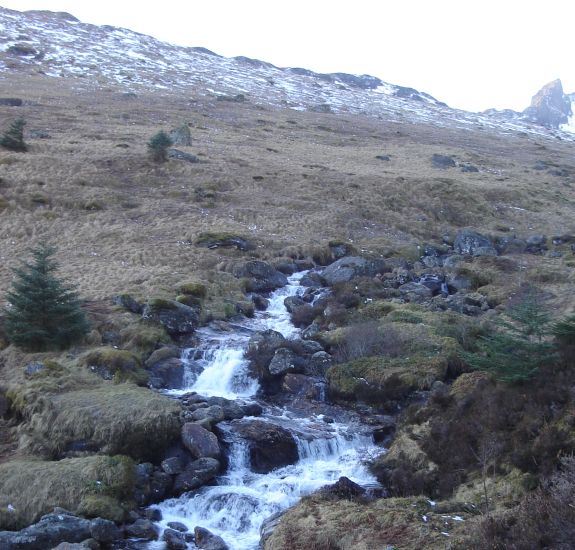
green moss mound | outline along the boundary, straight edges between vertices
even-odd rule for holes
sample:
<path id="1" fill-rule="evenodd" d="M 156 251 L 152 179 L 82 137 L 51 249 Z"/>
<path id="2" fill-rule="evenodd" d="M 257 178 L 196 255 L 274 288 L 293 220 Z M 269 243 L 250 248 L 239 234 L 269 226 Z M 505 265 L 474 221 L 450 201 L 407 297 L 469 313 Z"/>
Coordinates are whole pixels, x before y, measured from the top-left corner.
<path id="1" fill-rule="evenodd" d="M 15 401 L 20 404 L 20 412 L 27 421 L 22 431 L 21 447 L 39 455 L 51 458 L 62 456 L 74 442 L 88 441 L 102 453 L 111 454 L 126 454 L 138 460 L 152 460 L 157 458 L 162 450 L 178 437 L 180 428 L 178 402 L 131 384 L 103 383 L 96 387 L 71 391 L 60 394 L 46 395 L 41 398 L 31 394 Z"/>
<path id="2" fill-rule="evenodd" d="M 146 371 L 142 368 L 140 359 L 130 351 L 107 347 L 90 350 L 79 358 L 79 364 L 89 369 L 106 380 L 113 380 L 116 382 L 132 381 L 139 385 L 146 385 L 148 376 Z"/>
<path id="3" fill-rule="evenodd" d="M 0 529 L 17 530 L 36 521 L 43 515 L 52 511 L 54 507 L 62 507 L 72 512 L 94 517 L 98 516 L 117 521 L 122 521 L 130 510 L 134 508 L 133 498 L 135 478 L 133 461 L 126 456 L 94 456 L 49 462 L 28 459 L 16 460 L 0 464 Z M 99 502 L 107 505 L 95 506 Z"/>

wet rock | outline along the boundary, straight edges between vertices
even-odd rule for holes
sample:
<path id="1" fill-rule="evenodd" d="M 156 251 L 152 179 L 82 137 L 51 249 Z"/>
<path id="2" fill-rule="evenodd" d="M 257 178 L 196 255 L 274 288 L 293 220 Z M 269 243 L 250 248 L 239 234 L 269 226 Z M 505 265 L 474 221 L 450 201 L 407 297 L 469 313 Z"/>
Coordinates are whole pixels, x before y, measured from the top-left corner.
<path id="1" fill-rule="evenodd" d="M 217 438 L 213 433 L 196 424 L 190 423 L 186 423 L 182 428 L 182 441 L 184 445 L 190 452 L 194 458 L 218 458 L 220 455 L 220 450 Z"/>
<path id="2" fill-rule="evenodd" d="M 63 513 L 54 513 L 43 516 L 38 522 L 17 532 L 5 531 L 0 532 L 0 548 L 10 550 L 44 550 L 53 548 L 63 542 L 78 543 L 89 538 L 91 521 L 73 516 L 68 512 Z"/>
<path id="3" fill-rule="evenodd" d="M 278 262 L 274 264 L 275 269 L 286 275 L 291 275 L 299 271 L 297 264 L 293 261 L 284 260 Z"/>
<path id="4" fill-rule="evenodd" d="M 180 357 L 170 357 L 150 364 L 146 369 L 149 373 L 148 383 L 153 389 L 176 388 L 181 387 L 183 384 L 184 369 Z"/>
<path id="5" fill-rule="evenodd" d="M 257 417 L 262 415 L 263 411 L 263 407 L 260 405 L 256 403 L 249 403 L 242 406 L 242 409 L 245 415 L 246 416 L 250 416 Z"/>
<path id="6" fill-rule="evenodd" d="M 170 528 L 179 532 L 184 533 L 189 531 L 188 527 L 184 524 L 180 522 L 168 522 L 167 525 Z"/>
<path id="7" fill-rule="evenodd" d="M 260 544 L 261 548 L 265 548 L 265 543 L 267 539 L 269 539 L 279 524 L 281 519 L 284 515 L 286 511 L 282 511 L 276 513 L 264 520 L 260 528 Z"/>
<path id="8" fill-rule="evenodd" d="M 293 313 L 297 309 L 308 304 L 299 296 L 290 296 L 284 299 L 284 304 L 286 308 L 289 313 Z"/>
<path id="9" fill-rule="evenodd" d="M 454 244 L 454 249 L 456 253 L 465 255 L 478 256 L 497 256 L 497 251 L 489 238 L 481 234 L 471 230 L 463 229 L 458 231 Z"/>
<path id="10" fill-rule="evenodd" d="M 268 473 L 273 470 L 297 462 L 298 458 L 297 444 L 289 431 L 280 426 L 259 420 L 241 420 L 232 422 L 232 426 L 248 443 L 251 468 L 255 473 Z"/>
<path id="11" fill-rule="evenodd" d="M 158 502 L 167 497 L 171 493 L 173 482 L 172 476 L 163 471 L 157 470 L 152 475 L 150 481 L 150 502 Z"/>
<path id="12" fill-rule="evenodd" d="M 362 276 L 372 277 L 379 273 L 382 273 L 385 269 L 385 262 L 379 259 L 373 260 L 369 260 L 365 258 L 353 256 L 348 256 L 338 260 L 325 268 L 320 274 L 327 285 L 332 286 L 338 283 L 348 282 L 354 278 Z"/>
<path id="13" fill-rule="evenodd" d="M 190 463 L 183 472 L 177 475 L 174 482 L 173 493 L 178 496 L 184 492 L 194 490 L 202 486 L 214 478 L 218 473 L 220 469 L 220 462 L 213 458 L 201 458 Z"/>
<path id="14" fill-rule="evenodd" d="M 169 550 L 186 550 L 188 547 L 184 535 L 180 532 L 176 530 L 168 528 L 163 531 L 162 539 L 166 544 L 166 548 Z"/>
<path id="15" fill-rule="evenodd" d="M 304 287 L 313 288 L 319 288 L 323 286 L 323 284 L 320 275 L 317 273 L 314 272 L 305 274 L 300 280 L 300 285 Z"/>
<path id="16" fill-rule="evenodd" d="M 269 263 L 254 260 L 246 262 L 234 268 L 232 272 L 236 278 L 247 278 L 246 290 L 249 292 L 264 292 L 271 291 L 286 285 L 288 281 L 286 276 L 275 269 Z"/>
<path id="17" fill-rule="evenodd" d="M 251 297 L 252 301 L 254 304 L 255 308 L 259 311 L 265 311 L 269 306 L 269 300 L 261 296 L 256 294 Z"/>
<path id="18" fill-rule="evenodd" d="M 127 537 L 140 539 L 147 540 L 158 540 L 158 534 L 154 525 L 150 520 L 141 518 L 137 520 L 132 524 L 125 527 L 125 532 Z"/>
<path id="19" fill-rule="evenodd" d="M 304 373 L 308 376 L 320 377 L 324 377 L 327 371 L 332 365 L 332 359 L 331 355 L 324 351 L 318 351 L 312 355 L 310 359 L 306 363 L 304 369 Z"/>
<path id="20" fill-rule="evenodd" d="M 157 522 L 162 520 L 162 514 L 160 510 L 156 508 L 149 508 L 144 511 L 144 517 L 152 521 Z"/>
<path id="21" fill-rule="evenodd" d="M 433 167 L 442 169 L 451 168 L 456 166 L 454 159 L 450 156 L 439 154 L 433 154 L 432 159 L 432 163 Z"/>
<path id="22" fill-rule="evenodd" d="M 228 546 L 220 536 L 215 535 L 208 530 L 202 527 L 196 526 L 194 530 L 195 543 L 197 547 L 203 550 L 229 550 Z"/>
<path id="23" fill-rule="evenodd" d="M 296 397 L 313 400 L 318 400 L 320 391 L 317 382 L 317 381 L 310 377 L 302 374 L 296 374 L 288 373 L 284 378 L 282 382 L 282 391 L 286 393 L 292 394 Z"/>
<path id="24" fill-rule="evenodd" d="M 212 406 L 200 408 L 192 412 L 190 418 L 194 421 L 199 421 L 209 419 L 211 424 L 215 424 L 224 420 L 225 416 L 224 411 L 222 407 L 218 405 L 212 405 Z"/>
<path id="25" fill-rule="evenodd" d="M 313 339 L 315 336 L 321 332 L 321 328 L 319 324 L 318 323 L 314 321 L 309 326 L 302 330 L 301 335 L 303 339 Z"/>
<path id="26" fill-rule="evenodd" d="M 152 299 L 145 306 L 142 314 L 144 319 L 158 322 L 163 325 L 169 334 L 173 336 L 178 336 L 191 333 L 195 330 L 199 322 L 199 314 L 196 309 L 172 300 L 156 299 Z"/>
<path id="27" fill-rule="evenodd" d="M 101 543 L 110 543 L 118 539 L 122 538 L 122 532 L 113 521 L 100 518 L 95 518 L 90 523 L 90 531 L 92 538 Z"/>
<path id="28" fill-rule="evenodd" d="M 268 366 L 269 373 L 274 376 L 279 376 L 291 371 L 295 371 L 297 359 L 295 354 L 290 350 L 286 348 L 278 348 L 275 352 Z"/>
<path id="29" fill-rule="evenodd" d="M 323 487 L 320 491 L 322 494 L 327 495 L 334 496 L 340 499 L 355 500 L 365 495 L 365 489 L 345 476 L 341 476 L 336 483 Z"/>

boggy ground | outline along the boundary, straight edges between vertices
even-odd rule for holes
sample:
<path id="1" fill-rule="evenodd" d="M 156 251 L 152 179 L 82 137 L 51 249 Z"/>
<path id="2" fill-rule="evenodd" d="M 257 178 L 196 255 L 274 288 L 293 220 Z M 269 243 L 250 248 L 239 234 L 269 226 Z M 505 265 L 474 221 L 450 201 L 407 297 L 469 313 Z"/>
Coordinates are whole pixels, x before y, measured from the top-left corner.
<path id="1" fill-rule="evenodd" d="M 25 354 L 2 342 L 0 386 L 7 398 L 1 436 L 2 527 L 20 528 L 57 504 L 89 516 L 104 515 L 121 522 L 134 507 L 133 461 L 155 460 L 180 429 L 179 405 L 146 389 L 145 363 L 154 351 L 183 343 L 156 323 L 112 303 L 112 297 L 128 293 L 138 301 L 176 299 L 202 311 L 199 323 L 253 311 L 244 280 L 233 276 L 234 264 L 250 259 L 266 259 L 277 265 L 295 258 L 321 265 L 334 261 L 333 247 L 344 242 L 350 253 L 387 259 L 390 278 L 362 278 L 333 288 L 331 302 L 312 312 L 321 330 L 316 337 L 335 359 L 327 375 L 331 398 L 366 415 L 404 410 L 388 454 L 373 466 L 393 497 L 364 502 L 311 497 L 287 513 L 265 548 L 308 548 L 310 529 L 322 527 L 316 548 L 471 548 L 527 548 L 513 527 L 543 508 L 551 516 L 564 498 L 555 490 L 561 458 L 573 451 L 573 382 L 570 359 L 525 386 L 511 389 L 470 370 L 460 359 L 460 350 L 471 350 L 487 324 L 526 285 L 536 285 L 555 318 L 572 311 L 573 255 L 567 242 L 536 253 L 465 259 L 446 274 L 468 279 L 474 302 L 487 305 L 477 319 L 446 308 L 436 299 L 409 302 L 397 289 L 399 281 L 429 270 L 419 261 L 425 244 L 451 242 L 458 228 L 468 226 L 492 237 L 575 234 L 572 218 L 575 174 L 571 143 L 536 137 L 392 123 L 361 116 L 321 114 L 279 109 L 158 92 L 135 96 L 87 81 L 51 79 L 41 75 L 4 75 L 4 94 L 25 99 L 24 107 L 0 106 L 0 127 L 5 127 L 18 116 L 25 116 L 28 153 L 0 152 L 0 288 L 7 291 L 15 267 L 30 244 L 45 238 L 57 245 L 62 274 L 78 284 L 93 330 L 85 341 L 65 353 Z M 197 164 L 174 160 L 158 165 L 148 159 L 145 143 L 156 131 L 189 124 L 193 143 L 181 149 L 198 156 Z M 248 251 L 197 246 L 207 232 L 214 238 L 238 234 L 255 245 Z M 473 164 L 479 172 L 433 167 L 432 154 L 448 154 L 460 165 Z M 391 339 L 362 342 L 357 352 L 357 335 L 374 333 L 392 334 Z M 71 454 L 65 444 L 86 439 L 96 445 Z M 24 374 L 24 367 L 40 361 L 45 370 Z M 95 484 L 104 469 L 109 477 L 103 492 Z M 87 366 L 106 367 L 110 381 Z M 7 508 L 13 504 L 27 512 L 16 517 Z M 553 535 L 539 533 L 540 548 Z M 531 534 L 544 528 L 530 523 Z"/>

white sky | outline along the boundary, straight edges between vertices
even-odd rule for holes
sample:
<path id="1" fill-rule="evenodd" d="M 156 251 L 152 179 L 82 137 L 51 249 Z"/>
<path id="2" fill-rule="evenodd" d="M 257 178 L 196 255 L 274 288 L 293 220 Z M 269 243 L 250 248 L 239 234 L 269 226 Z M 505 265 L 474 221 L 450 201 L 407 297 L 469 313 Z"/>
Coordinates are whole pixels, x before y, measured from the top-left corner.
<path id="1" fill-rule="evenodd" d="M 561 78 L 566 92 L 575 92 L 575 77 L 573 35 L 575 4 L 570 0 L 357 0 L 348 3 L 335 0 L 293 0 L 282 2 L 270 0 L 173 0 L 169 2 L 154 1 L 90 0 L 0 0 L 2 7 L 20 10 L 43 9 L 68 12 L 87 23 L 121 26 L 181 45 L 205 47 L 225 56 L 243 55 L 267 61 L 279 66 L 303 67 L 320 72 L 343 72 L 374 75 L 390 83 L 413 87 L 430 94 L 453 107 L 476 111 L 492 107 L 523 110 L 540 87 L 556 78 Z"/>

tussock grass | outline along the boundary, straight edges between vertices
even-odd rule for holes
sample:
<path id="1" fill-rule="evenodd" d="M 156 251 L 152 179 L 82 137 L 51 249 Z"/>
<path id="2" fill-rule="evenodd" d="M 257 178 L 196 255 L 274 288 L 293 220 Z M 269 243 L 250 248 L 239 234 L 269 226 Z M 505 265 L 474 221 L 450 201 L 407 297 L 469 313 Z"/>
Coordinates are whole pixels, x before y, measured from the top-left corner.
<path id="1" fill-rule="evenodd" d="M 575 194 L 569 180 L 531 169 L 538 159 L 573 167 L 570 145 L 555 141 L 542 151 L 538 139 L 421 125 L 411 126 L 347 114 L 329 118 L 316 113 L 290 111 L 200 98 L 193 110 L 181 94 L 143 92 L 128 101 L 114 88 L 101 89 L 39 75 L 20 75 L 15 72 L 9 76 L 10 93 L 27 101 L 19 112 L 28 120 L 27 130 L 47 129 L 52 139 L 27 139 L 31 150 L 25 154 L 0 153 L 3 204 L 0 233 L 3 244 L 0 287 L 7 288 L 13 268 L 31 241 L 46 237 L 58 244 L 63 274 L 79 283 L 81 295 L 94 300 L 126 291 L 147 297 L 173 289 L 182 280 L 202 278 L 223 258 L 273 255 L 291 245 L 309 247 L 335 239 L 353 242 L 357 249 L 380 253 L 390 247 L 424 239 L 432 241 L 464 224 L 486 232 L 505 225 L 524 235 L 533 230 L 551 235 L 568 232 Z M 188 149 L 203 161 L 193 164 L 173 160 L 158 167 L 147 159 L 146 143 L 157 130 L 179 126 L 184 119 L 190 126 L 194 146 Z M 202 249 L 190 243 L 203 233 L 231 232 L 245 235 L 261 245 L 251 253 Z M 461 173 L 458 168 L 440 171 L 431 167 L 430 158 L 435 153 L 454 155 L 458 162 L 478 165 L 480 173 Z M 11 112 L 0 108 L 0 126 L 8 123 Z M 391 156 L 391 163 L 382 163 L 374 157 L 383 151 Z"/>
<path id="2" fill-rule="evenodd" d="M 48 462 L 31 459 L 22 459 L 0 464 L 0 529 L 9 530 L 16 530 L 36 521 L 41 515 L 51 512 L 54 507 L 62 507 L 74 513 L 85 513 L 88 507 L 99 501 L 107 503 L 108 507 L 99 509 L 99 515 L 119 522 L 134 505 L 131 501 L 134 488 L 134 464 L 129 458 L 120 456 L 94 456 L 89 457 L 68 459 L 55 462 Z M 9 504 L 14 508 L 13 512 L 8 508 Z"/>

